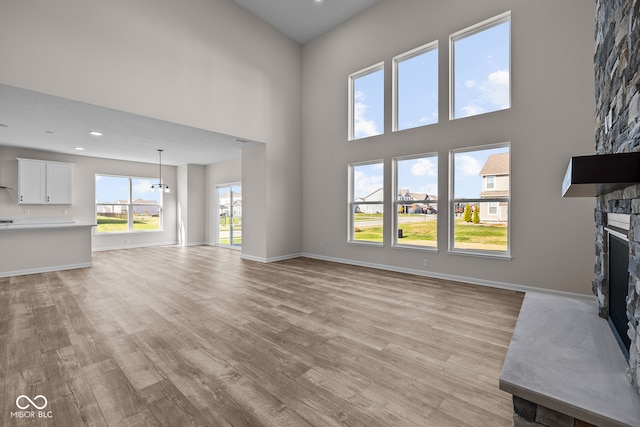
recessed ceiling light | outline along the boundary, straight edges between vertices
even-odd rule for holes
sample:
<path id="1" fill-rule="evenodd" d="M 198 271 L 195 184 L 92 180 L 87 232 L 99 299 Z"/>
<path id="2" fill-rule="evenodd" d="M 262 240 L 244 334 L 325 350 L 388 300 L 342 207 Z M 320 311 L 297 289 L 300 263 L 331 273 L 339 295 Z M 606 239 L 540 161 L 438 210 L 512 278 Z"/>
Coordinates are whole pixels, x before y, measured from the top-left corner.
<path id="1" fill-rule="evenodd" d="M 9 127 L 7 124 L 1 123 L 0 123 L 0 127 L 6 127 L 4 128 Z"/>
<path id="2" fill-rule="evenodd" d="M 55 134 L 55 131 L 47 130 L 43 133 L 50 134 Z"/>
<path id="3" fill-rule="evenodd" d="M 97 131 L 89 131 L 90 135 L 95 136 L 102 136 L 103 134 L 101 132 Z"/>
<path id="4" fill-rule="evenodd" d="M 86 149 L 83 147 L 76 147 L 78 146 L 74 147 L 75 150 L 79 151 L 83 151 Z"/>

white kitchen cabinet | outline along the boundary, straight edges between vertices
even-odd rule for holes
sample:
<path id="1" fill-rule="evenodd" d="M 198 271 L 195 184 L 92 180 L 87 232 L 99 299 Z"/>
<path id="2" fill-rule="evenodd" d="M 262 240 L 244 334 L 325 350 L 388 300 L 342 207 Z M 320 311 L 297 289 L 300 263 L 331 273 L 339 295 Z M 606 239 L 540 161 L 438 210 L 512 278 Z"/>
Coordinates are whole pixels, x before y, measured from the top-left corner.
<path id="1" fill-rule="evenodd" d="M 18 190 L 19 194 L 18 201 L 19 204 L 72 204 L 72 180 L 73 164 L 69 163 L 55 162 L 18 158 Z"/>

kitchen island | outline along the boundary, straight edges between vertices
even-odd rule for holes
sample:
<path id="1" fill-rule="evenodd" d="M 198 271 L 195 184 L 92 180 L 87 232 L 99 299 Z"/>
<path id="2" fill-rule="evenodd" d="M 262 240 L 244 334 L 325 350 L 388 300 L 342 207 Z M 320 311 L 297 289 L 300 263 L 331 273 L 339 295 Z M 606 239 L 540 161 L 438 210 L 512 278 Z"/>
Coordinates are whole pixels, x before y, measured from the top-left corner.
<path id="1" fill-rule="evenodd" d="M 6 277 L 86 267 L 92 266 L 91 247 L 91 232 L 95 224 L 79 223 L 70 218 L 28 218 L 0 224 L 0 277 Z"/>

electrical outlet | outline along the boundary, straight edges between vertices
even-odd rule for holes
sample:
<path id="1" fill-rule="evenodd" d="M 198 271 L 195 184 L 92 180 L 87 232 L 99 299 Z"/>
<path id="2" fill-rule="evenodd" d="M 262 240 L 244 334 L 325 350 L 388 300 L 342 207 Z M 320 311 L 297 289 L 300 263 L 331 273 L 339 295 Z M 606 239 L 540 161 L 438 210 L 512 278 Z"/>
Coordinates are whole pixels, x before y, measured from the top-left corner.
<path id="1" fill-rule="evenodd" d="M 428 266 L 429 268 L 429 261 L 428 259 L 424 259 L 423 262 L 423 267 L 427 268 Z"/>

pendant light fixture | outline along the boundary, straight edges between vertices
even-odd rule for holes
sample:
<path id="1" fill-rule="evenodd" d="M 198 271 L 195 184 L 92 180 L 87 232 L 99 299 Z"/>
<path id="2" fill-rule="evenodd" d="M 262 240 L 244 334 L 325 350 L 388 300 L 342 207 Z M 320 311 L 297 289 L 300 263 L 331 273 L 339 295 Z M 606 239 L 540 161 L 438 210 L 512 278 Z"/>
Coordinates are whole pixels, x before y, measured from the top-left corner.
<path id="1" fill-rule="evenodd" d="M 163 150 L 162 149 L 158 149 L 159 157 L 159 176 L 158 183 L 154 184 L 151 185 L 151 191 L 154 192 L 156 191 L 160 192 L 169 193 L 170 189 L 168 185 L 163 183 L 162 180 L 162 154 Z"/>

